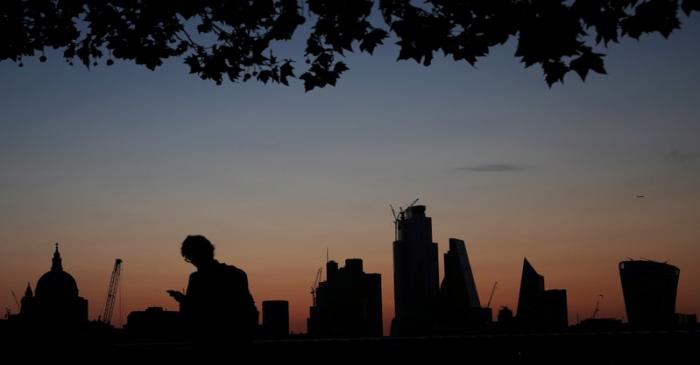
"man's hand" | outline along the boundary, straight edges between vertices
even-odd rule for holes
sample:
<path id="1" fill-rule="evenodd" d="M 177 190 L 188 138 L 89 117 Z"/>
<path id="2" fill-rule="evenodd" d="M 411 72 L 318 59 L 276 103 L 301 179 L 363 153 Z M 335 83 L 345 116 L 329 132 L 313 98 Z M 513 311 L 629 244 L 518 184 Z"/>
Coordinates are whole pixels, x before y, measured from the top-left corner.
<path id="1" fill-rule="evenodd" d="M 167 290 L 167 293 L 179 303 L 181 303 L 184 301 L 185 297 L 185 296 L 182 292 L 174 290 Z"/>

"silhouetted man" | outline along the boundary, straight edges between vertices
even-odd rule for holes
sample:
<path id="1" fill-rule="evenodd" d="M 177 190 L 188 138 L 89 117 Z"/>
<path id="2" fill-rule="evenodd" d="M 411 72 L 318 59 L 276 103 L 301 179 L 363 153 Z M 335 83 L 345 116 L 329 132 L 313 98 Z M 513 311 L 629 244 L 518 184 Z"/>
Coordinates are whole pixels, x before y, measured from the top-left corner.
<path id="1" fill-rule="evenodd" d="M 225 349 L 239 348 L 246 343 L 252 340 L 257 324 L 258 312 L 248 287 L 247 274 L 234 266 L 221 263 L 214 259 L 214 246 L 202 235 L 193 235 L 186 238 L 182 244 L 181 253 L 185 260 L 195 266 L 197 270 L 190 275 L 186 294 L 172 290 L 167 291 L 174 299 L 180 303 L 180 310 L 190 326 L 195 345 L 215 349 L 218 354 Z"/>

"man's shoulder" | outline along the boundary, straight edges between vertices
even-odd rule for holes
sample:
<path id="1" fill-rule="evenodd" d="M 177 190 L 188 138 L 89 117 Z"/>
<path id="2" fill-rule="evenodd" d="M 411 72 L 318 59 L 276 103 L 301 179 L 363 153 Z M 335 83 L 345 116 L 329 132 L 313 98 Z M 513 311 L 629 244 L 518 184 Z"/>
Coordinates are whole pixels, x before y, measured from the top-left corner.
<path id="1" fill-rule="evenodd" d="M 228 275 L 233 275 L 242 277 L 246 277 L 247 276 L 245 272 L 241 269 L 233 265 L 223 263 L 219 263 L 219 270 L 220 270 Z"/>

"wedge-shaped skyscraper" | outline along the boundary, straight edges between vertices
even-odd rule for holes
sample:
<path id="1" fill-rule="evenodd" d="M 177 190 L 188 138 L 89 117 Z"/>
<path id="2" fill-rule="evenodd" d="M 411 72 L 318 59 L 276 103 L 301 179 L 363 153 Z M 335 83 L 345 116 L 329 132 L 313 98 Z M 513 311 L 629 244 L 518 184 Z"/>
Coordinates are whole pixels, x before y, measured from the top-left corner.
<path id="1" fill-rule="evenodd" d="M 563 330 L 567 328 L 568 324 L 567 295 L 565 289 L 545 290 L 544 277 L 536 271 L 525 257 L 523 267 L 516 318 L 518 327 L 526 330 L 535 331 L 552 331 Z"/>

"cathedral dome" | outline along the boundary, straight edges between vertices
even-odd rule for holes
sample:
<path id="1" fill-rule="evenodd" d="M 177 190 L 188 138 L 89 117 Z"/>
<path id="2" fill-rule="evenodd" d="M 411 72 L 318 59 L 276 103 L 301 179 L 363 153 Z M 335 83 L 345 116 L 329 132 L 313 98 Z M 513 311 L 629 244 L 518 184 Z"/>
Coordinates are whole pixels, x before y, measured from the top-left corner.
<path id="1" fill-rule="evenodd" d="M 74 298 L 78 297 L 78 288 L 75 279 L 68 273 L 63 270 L 61 257 L 57 246 L 53 257 L 51 270 L 43 275 L 41 277 L 37 283 L 35 292 L 36 298 Z"/>

